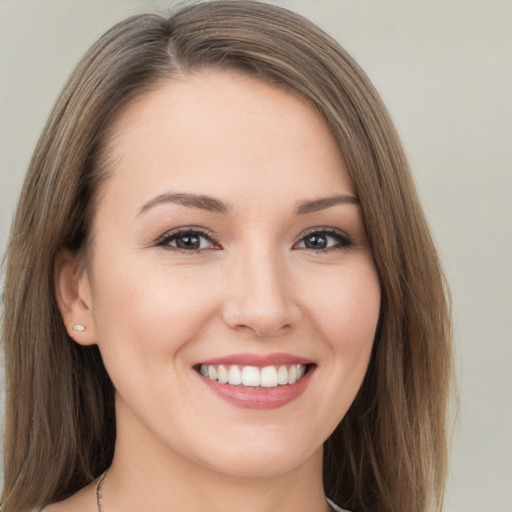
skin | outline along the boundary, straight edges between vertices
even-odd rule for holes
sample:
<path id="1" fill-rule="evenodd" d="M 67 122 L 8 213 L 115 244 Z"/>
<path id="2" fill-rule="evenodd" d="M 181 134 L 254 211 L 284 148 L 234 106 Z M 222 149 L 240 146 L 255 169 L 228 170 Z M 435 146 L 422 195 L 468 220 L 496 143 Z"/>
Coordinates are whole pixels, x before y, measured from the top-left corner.
<path id="1" fill-rule="evenodd" d="M 322 445 L 346 413 L 361 384 L 367 368 L 379 314 L 380 288 L 358 205 L 354 201 L 318 206 L 316 211 L 297 213 L 297 205 L 338 195 L 354 196 L 354 189 L 342 153 L 322 117 L 300 96 L 233 72 L 205 71 L 175 79 L 130 104 L 117 120 L 110 150 L 110 175 L 101 188 L 93 226 L 92 242 L 84 270 L 72 254 L 61 252 L 56 268 L 57 295 L 63 318 L 77 344 L 97 344 L 115 386 L 118 433 L 114 461 L 103 486 L 103 512 L 157 511 L 194 511 L 305 512 L 327 510 L 322 485 Z M 283 353 L 302 357 L 314 363 L 304 393 L 281 407 L 261 410 L 238 407 L 214 394 L 192 366 L 198 362 L 240 353 L 261 355 Z M 47 507 L 45 511 L 96 511 L 94 483 L 69 499 Z M 226 213 L 161 199 L 170 193 L 207 195 L 224 204 Z M 176 248 L 177 239 L 165 235 L 183 226 L 204 230 L 200 251 Z M 311 230 L 327 243 L 311 248 Z M 77 322 L 87 327 L 82 333 L 70 330 Z"/>

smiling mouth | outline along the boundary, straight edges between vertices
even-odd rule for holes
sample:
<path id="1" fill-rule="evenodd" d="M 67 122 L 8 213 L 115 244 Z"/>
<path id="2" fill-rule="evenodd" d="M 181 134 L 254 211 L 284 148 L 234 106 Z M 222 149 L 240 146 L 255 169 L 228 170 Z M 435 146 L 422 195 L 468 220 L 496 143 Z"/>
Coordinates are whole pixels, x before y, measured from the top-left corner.
<path id="1" fill-rule="evenodd" d="M 234 386 L 256 388 L 273 388 L 295 384 L 301 380 L 311 369 L 315 365 L 311 364 L 293 364 L 271 365 L 263 367 L 238 365 L 232 364 L 199 364 L 193 368 L 204 377 L 220 384 L 227 384 Z"/>

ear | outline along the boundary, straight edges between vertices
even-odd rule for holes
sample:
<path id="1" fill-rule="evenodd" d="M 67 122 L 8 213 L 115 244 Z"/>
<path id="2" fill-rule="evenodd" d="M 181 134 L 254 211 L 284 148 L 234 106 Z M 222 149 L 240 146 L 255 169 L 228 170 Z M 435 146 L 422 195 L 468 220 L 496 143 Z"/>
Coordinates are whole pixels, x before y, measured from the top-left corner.
<path id="1" fill-rule="evenodd" d="M 74 341 L 82 345 L 92 345 L 97 343 L 93 311 L 93 306 L 90 282 L 88 274 L 79 257 L 67 250 L 61 250 L 57 255 L 54 268 L 54 283 L 56 299 L 68 334 Z"/>

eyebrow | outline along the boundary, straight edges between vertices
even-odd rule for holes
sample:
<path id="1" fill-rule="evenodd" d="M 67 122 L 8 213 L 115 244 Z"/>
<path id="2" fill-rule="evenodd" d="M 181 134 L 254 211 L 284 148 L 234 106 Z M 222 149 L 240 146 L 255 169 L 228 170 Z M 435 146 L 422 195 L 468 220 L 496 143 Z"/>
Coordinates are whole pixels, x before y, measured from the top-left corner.
<path id="1" fill-rule="evenodd" d="M 319 211 L 340 204 L 345 205 L 343 204 L 355 205 L 359 206 L 360 204 L 359 200 L 354 196 L 345 194 L 341 194 L 328 197 L 305 202 L 299 204 L 295 209 L 295 213 L 301 215 L 307 214 Z"/>
<path id="2" fill-rule="evenodd" d="M 140 210 L 140 214 L 157 205 L 168 203 L 174 203 L 189 207 L 197 208 L 212 212 L 226 214 L 229 209 L 225 203 L 209 196 L 187 193 L 164 193 L 152 199 L 143 205 Z"/>
<path id="3" fill-rule="evenodd" d="M 223 202 L 210 196 L 188 193 L 163 193 L 145 203 L 141 208 L 139 214 L 141 214 L 157 205 L 169 203 L 179 204 L 188 207 L 197 208 L 216 213 L 227 214 L 229 210 L 228 206 Z M 344 194 L 337 195 L 299 203 L 295 210 L 295 214 L 302 215 L 319 211 L 340 204 L 360 205 L 359 201 L 355 196 Z"/>

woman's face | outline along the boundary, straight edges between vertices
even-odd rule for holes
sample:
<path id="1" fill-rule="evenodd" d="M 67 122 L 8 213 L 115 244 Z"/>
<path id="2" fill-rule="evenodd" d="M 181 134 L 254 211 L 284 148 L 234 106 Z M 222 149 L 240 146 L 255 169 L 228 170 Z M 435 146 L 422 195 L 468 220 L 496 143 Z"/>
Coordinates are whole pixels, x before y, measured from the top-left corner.
<path id="1" fill-rule="evenodd" d="M 249 77 L 230 72 L 205 71 L 175 79 L 132 103 L 117 121 L 109 155 L 111 174 L 101 188 L 93 229 L 93 242 L 88 266 L 81 279 L 80 292 L 91 316 L 85 332 L 97 343 L 116 390 L 118 450 L 138 449 L 147 457 L 201 466 L 226 474 L 257 476 L 282 474 L 311 461 L 321 461 L 322 445 L 350 407 L 367 369 L 379 313 L 380 291 L 358 204 L 344 159 L 323 118 L 303 98 Z"/>

